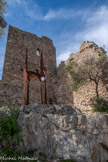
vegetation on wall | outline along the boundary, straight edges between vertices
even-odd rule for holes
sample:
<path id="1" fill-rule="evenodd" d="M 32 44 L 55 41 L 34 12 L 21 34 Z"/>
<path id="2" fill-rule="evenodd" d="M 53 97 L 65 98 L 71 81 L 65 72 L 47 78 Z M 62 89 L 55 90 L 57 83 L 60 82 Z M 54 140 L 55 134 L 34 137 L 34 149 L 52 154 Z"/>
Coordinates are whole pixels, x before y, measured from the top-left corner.
<path id="1" fill-rule="evenodd" d="M 100 98 L 99 93 L 99 84 L 100 82 L 104 84 L 105 80 L 106 73 L 105 69 L 107 65 L 107 57 L 108 56 L 104 55 L 97 58 L 93 57 L 86 58 L 83 62 L 79 63 L 77 63 L 73 61 L 66 65 L 65 67 L 65 71 L 68 75 L 72 86 L 72 90 L 75 91 L 77 91 L 79 88 L 81 86 L 88 82 L 93 82 L 95 86 L 95 90 L 96 96 L 95 98 L 91 99 L 91 103 L 95 111 L 97 110 L 99 111 L 101 109 L 108 110 L 108 104 L 104 99 Z M 101 103 L 101 106 L 99 110 L 97 105 L 100 105 Z"/>
<path id="2" fill-rule="evenodd" d="M 0 156 L 4 158 L 8 158 L 7 157 L 18 159 L 20 157 L 25 157 L 32 158 L 35 150 L 31 150 L 22 152 L 19 151 L 18 148 L 20 142 L 23 142 L 23 140 L 20 134 L 21 133 L 21 129 L 19 125 L 18 126 L 18 122 L 17 119 L 19 115 L 19 111 L 15 110 L 12 109 L 7 106 L 3 106 L 1 107 L 0 108 L 1 109 L 10 109 L 10 113 L 6 114 L 6 113 L 1 117 L 0 118 Z M 5 160 L 0 160 L 3 162 L 5 162 Z M 14 161 L 18 161 L 20 160 L 16 160 Z M 26 159 L 25 162 L 27 161 Z M 38 160 L 33 160 L 36 161 Z"/>
<path id="3" fill-rule="evenodd" d="M 17 122 L 18 114 L 19 114 L 18 111 L 12 110 L 11 110 L 10 114 L 4 114 L 0 119 L 0 148 L 1 146 L 0 151 L 0 155 L 6 157 L 16 157 L 20 155 L 20 154 L 17 150 L 16 152 L 17 148 L 17 147 L 20 141 L 22 140 L 20 135 L 19 134 L 21 130 L 21 129 Z"/>
<path id="4" fill-rule="evenodd" d="M 91 99 L 91 106 L 94 112 L 95 111 L 100 112 L 104 112 L 108 113 L 108 102 L 102 98 L 100 96 L 99 98 L 95 97 Z"/>
<path id="5" fill-rule="evenodd" d="M 82 77 L 78 71 L 79 71 L 78 67 L 79 68 L 77 63 L 74 61 L 71 62 L 69 62 L 64 68 L 65 72 L 68 74 L 71 84 L 72 89 L 73 91 L 77 91 L 80 86 L 84 83 L 84 79 L 83 81 Z"/>
<path id="6" fill-rule="evenodd" d="M 0 0 L 0 15 L 3 16 L 3 12 L 4 13 L 8 12 L 6 10 L 7 1 L 5 0 Z"/>
<path id="7" fill-rule="evenodd" d="M 1 82 L 0 84 L 3 86 L 7 86 L 7 83 L 5 82 Z"/>

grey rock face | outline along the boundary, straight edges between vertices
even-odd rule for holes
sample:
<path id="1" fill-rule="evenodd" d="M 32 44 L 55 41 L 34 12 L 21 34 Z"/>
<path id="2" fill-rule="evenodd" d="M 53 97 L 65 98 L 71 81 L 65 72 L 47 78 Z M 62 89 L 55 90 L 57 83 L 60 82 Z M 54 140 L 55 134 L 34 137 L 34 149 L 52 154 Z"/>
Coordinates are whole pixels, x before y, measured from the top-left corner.
<path id="1" fill-rule="evenodd" d="M 58 158 L 74 159 L 79 162 L 100 162 L 98 161 L 105 162 L 108 158 L 108 149 L 107 151 L 108 145 L 108 115 L 104 114 L 94 113 L 86 115 L 82 114 L 80 110 L 75 107 L 71 106 L 59 105 L 28 105 L 30 106 L 22 107 L 20 109 L 20 113 L 19 115 L 18 122 L 22 129 L 22 135 L 24 142 L 23 144 L 20 144 L 20 150 L 37 150 L 33 153 L 36 157 L 39 152 L 43 152 L 49 158 L 60 159 Z"/>

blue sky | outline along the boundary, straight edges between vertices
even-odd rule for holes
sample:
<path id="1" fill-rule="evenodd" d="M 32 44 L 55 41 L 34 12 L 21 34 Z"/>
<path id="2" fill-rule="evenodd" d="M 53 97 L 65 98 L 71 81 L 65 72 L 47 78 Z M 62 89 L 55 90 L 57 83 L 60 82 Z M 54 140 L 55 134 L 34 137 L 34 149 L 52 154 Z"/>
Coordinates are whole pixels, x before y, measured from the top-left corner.
<path id="1" fill-rule="evenodd" d="M 53 40 L 54 45 L 56 48 L 57 61 L 57 65 L 62 61 L 66 60 L 69 57 L 70 53 L 74 53 L 78 51 L 82 42 L 85 41 L 93 41 L 97 44 L 102 47 L 105 46 L 105 50 L 108 51 L 108 0 L 7 0 L 8 2 L 7 12 L 4 16 L 8 24 L 9 26 L 9 24 L 20 29 L 33 33 L 39 36 L 47 36 L 51 39 Z M 5 52 L 7 37 L 8 29 L 8 25 L 5 30 L 5 35 L 1 38 L 0 43 L 0 78 L 1 78 L 3 66 Z"/>

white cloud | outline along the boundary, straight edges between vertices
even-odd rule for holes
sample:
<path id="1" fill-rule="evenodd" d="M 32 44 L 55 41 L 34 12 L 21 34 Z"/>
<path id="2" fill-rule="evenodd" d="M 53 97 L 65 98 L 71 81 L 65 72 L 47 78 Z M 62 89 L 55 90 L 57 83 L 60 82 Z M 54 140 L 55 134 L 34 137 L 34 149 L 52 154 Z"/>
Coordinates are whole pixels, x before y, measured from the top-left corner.
<path id="1" fill-rule="evenodd" d="M 23 0 L 22 3 L 22 5 L 24 9 L 26 15 L 30 18 L 34 20 L 42 20 L 43 18 L 41 7 L 36 4 L 37 3 L 32 0 Z"/>
<path id="2" fill-rule="evenodd" d="M 50 10 L 46 12 L 48 13 L 44 14 L 42 12 L 41 6 L 39 6 L 32 0 L 8 0 L 8 5 L 11 6 L 19 5 L 23 7 L 24 10 L 26 15 L 35 20 L 40 20 L 49 21 L 54 19 L 58 20 L 56 19 L 73 19 L 79 16 L 82 16 L 82 18 L 87 16 L 87 12 L 89 11 L 85 10 L 83 11 L 79 9 L 75 9 L 69 8 L 71 9 L 67 8 L 69 9 L 65 8 L 60 8 L 57 10 Z"/>
<path id="3" fill-rule="evenodd" d="M 108 7 L 103 6 L 100 8 L 95 12 L 86 20 L 86 27 L 83 31 L 78 33 L 75 37 L 77 39 L 84 40 L 93 41 L 99 45 L 100 46 L 106 45 L 105 46 L 107 51 L 108 49 L 108 16 L 107 18 L 108 12 Z"/>
<path id="4" fill-rule="evenodd" d="M 42 12 L 41 8 L 32 1 L 31 2 L 29 1 L 27 2 L 26 0 L 24 3 L 24 7 L 26 14 L 26 15 L 35 20 L 40 20 L 49 21 L 54 19 L 58 20 L 56 19 L 73 19 L 79 16 L 87 16 L 87 12 L 86 10 L 84 11 L 71 9 L 61 8 L 57 10 L 50 10 L 44 15 Z M 29 4 L 32 3 L 32 5 Z M 32 8 L 30 7 L 33 6 Z"/>
<path id="5" fill-rule="evenodd" d="M 59 65 L 60 61 L 68 60 L 67 59 L 70 53 L 77 52 L 80 44 L 84 41 L 92 41 L 96 43 L 98 45 L 102 47 L 105 45 L 105 50 L 108 51 L 108 15 L 108 7 L 106 6 L 101 6 L 101 7 L 96 10 L 97 11 L 91 12 L 89 11 L 88 15 L 89 15 L 88 17 L 84 17 L 85 20 L 83 20 L 85 23 L 85 27 L 80 31 L 76 34 L 75 33 L 74 36 L 72 32 L 68 33 L 69 38 L 72 34 L 73 40 L 70 39 L 66 41 L 65 50 L 62 52 L 61 50 L 58 57 L 57 58 L 57 62 Z"/>
<path id="6" fill-rule="evenodd" d="M 36 4 L 37 3 L 32 0 L 8 0 L 8 6 L 10 7 L 14 7 L 15 8 L 18 4 L 20 6 L 25 13 L 25 15 L 34 20 L 39 20 L 43 19 L 41 8 Z M 10 16 L 12 16 L 12 12 L 11 14 L 12 9 L 8 11 L 8 13 L 7 17 Z"/>
<path id="7" fill-rule="evenodd" d="M 85 15 L 86 11 L 83 11 L 83 12 L 80 10 L 69 9 L 63 8 L 58 9 L 60 10 L 49 10 L 43 18 L 45 20 L 60 19 L 72 19 L 78 16 L 81 16 L 82 14 Z"/>
<path id="8" fill-rule="evenodd" d="M 29 3 L 25 3 L 24 8 L 26 15 L 35 20 L 42 20 L 43 18 L 40 7 L 37 5 L 33 3 L 31 4 L 33 5 L 29 5 Z M 34 7 L 31 7 L 32 6 Z"/>
<path id="9" fill-rule="evenodd" d="M 72 43 L 74 42 L 70 43 L 69 42 L 68 40 L 68 45 L 66 49 L 64 50 L 65 51 L 61 50 L 57 58 L 57 67 L 59 65 L 61 61 L 65 61 L 70 57 L 68 56 L 72 53 L 76 53 L 79 49 L 80 45 L 80 42 L 76 42 Z"/>
<path id="10" fill-rule="evenodd" d="M 8 0 L 8 3 L 7 1 L 8 5 L 15 5 L 16 3 L 20 5 L 22 2 L 22 0 Z"/>
<path id="11" fill-rule="evenodd" d="M 104 22 L 108 21 L 108 15 L 107 17 L 108 11 L 108 7 L 104 6 L 101 6 L 96 12 L 92 13 L 92 16 L 87 19 L 87 25 L 92 26 L 92 24 L 97 25 L 98 24 L 102 24 Z"/>

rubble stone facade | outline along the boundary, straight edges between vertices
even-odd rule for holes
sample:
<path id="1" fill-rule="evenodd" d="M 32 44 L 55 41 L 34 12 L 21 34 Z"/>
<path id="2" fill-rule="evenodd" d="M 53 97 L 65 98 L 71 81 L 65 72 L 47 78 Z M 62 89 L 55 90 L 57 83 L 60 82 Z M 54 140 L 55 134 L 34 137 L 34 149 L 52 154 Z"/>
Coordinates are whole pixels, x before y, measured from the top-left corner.
<path id="1" fill-rule="evenodd" d="M 44 36 L 40 38 L 33 34 L 26 32 L 20 30 L 11 26 L 9 26 L 9 30 L 8 34 L 7 45 L 4 64 L 2 81 L 0 81 L 7 84 L 3 86 L 3 83 L 1 86 L 0 96 L 4 94 L 4 97 L 0 100 L 2 100 L 2 105 L 7 102 L 10 97 L 11 102 L 15 102 L 16 99 L 20 105 L 21 104 L 23 103 L 23 73 L 25 64 L 26 48 L 28 49 L 28 70 L 31 71 L 36 72 L 36 69 L 40 70 L 40 57 L 38 51 L 39 50 L 42 52 L 43 56 L 44 64 L 47 70 L 46 73 L 46 79 L 47 93 L 48 103 L 53 102 L 55 102 L 54 86 L 56 79 L 57 70 L 56 65 L 56 51 L 52 41 L 48 38 Z M 30 97 L 30 104 L 33 103 L 41 103 L 40 96 L 40 84 L 38 80 L 32 80 L 30 83 L 30 91 L 29 89 Z M 9 97 L 8 99 L 6 99 L 4 92 L 5 94 L 6 92 Z M 14 101 L 14 96 L 19 96 L 15 99 Z M 44 82 L 43 84 L 43 89 L 44 87 Z M 14 93 L 13 95 L 14 91 L 16 91 L 15 94 Z"/>
<path id="2" fill-rule="evenodd" d="M 70 82 L 65 72 L 64 71 L 65 62 L 61 62 L 61 63 L 57 69 L 57 79 L 56 90 L 57 102 L 58 104 L 62 104 L 73 105 L 73 91 L 72 93 Z"/>

